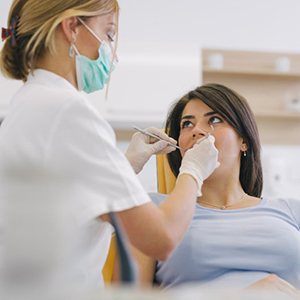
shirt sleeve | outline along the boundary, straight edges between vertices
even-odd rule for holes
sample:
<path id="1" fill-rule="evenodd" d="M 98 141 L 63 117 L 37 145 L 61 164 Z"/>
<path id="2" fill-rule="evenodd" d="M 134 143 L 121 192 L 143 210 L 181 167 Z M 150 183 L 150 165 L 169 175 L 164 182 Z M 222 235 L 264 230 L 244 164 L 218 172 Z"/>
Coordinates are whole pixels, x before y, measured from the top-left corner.
<path id="1" fill-rule="evenodd" d="M 47 164 L 51 164 L 54 173 L 58 173 L 63 182 L 64 192 L 72 201 L 76 203 L 79 209 L 87 218 L 92 218 L 113 211 L 122 211 L 151 201 L 138 179 L 127 159 L 121 151 L 117 148 L 113 132 L 108 123 L 91 107 L 83 101 L 72 101 L 62 109 L 56 119 L 49 139 L 46 157 Z"/>

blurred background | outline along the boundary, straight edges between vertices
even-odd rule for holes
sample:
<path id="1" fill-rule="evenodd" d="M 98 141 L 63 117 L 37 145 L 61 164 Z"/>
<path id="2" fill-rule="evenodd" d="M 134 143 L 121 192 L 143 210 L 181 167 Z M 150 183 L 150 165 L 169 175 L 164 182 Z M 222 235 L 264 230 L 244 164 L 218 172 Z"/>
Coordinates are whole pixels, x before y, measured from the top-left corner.
<path id="1" fill-rule="evenodd" d="M 150 0 L 118 0 L 121 6 L 118 53 L 119 63 L 112 76 L 107 100 L 104 99 L 104 92 L 98 92 L 89 96 L 90 100 L 107 119 L 115 129 L 120 149 L 125 151 L 133 131 L 132 126 L 146 127 L 155 126 L 162 128 L 170 105 L 190 89 L 207 82 L 217 82 L 225 84 L 239 92 L 247 98 L 256 115 L 263 144 L 263 160 L 265 181 L 264 196 L 300 197 L 300 43 L 300 0 Z M 6 79 L 0 76 L 0 119 L 5 117 L 11 97 L 22 83 Z M 155 158 L 152 158 L 139 177 L 147 191 L 156 191 L 156 175 Z M 0 0 L 0 25 L 6 27 L 8 10 L 12 1 Z"/>

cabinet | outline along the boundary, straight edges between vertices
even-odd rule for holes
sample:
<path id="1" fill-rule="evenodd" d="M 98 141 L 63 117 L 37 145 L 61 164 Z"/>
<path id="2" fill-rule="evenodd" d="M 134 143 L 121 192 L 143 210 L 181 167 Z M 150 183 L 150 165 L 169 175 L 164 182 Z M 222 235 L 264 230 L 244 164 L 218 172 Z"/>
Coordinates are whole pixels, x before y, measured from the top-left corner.
<path id="1" fill-rule="evenodd" d="M 208 83 L 221 83 L 233 89 L 245 97 L 248 101 L 255 114 L 260 133 L 262 143 L 267 144 L 300 144 L 300 54 L 282 53 L 255 52 L 251 51 L 239 51 L 219 49 L 202 49 L 202 64 L 201 68 L 202 72 L 203 84 Z"/>

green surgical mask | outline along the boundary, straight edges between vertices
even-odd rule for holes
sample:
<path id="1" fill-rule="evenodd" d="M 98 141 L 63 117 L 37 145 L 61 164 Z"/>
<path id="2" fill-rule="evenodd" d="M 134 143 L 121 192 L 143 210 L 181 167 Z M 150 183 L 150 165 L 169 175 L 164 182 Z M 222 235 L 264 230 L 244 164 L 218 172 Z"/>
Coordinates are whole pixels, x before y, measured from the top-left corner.
<path id="1" fill-rule="evenodd" d="M 98 51 L 99 55 L 96 60 L 92 60 L 87 57 L 80 54 L 77 48 L 73 45 L 76 55 L 75 59 L 76 63 L 76 72 L 78 88 L 81 92 L 81 89 L 87 93 L 91 93 L 103 89 L 109 78 L 111 70 L 112 55 L 112 51 L 109 45 L 98 37 L 91 28 L 87 26 L 85 22 L 83 22 L 79 17 L 79 20 L 100 43 L 101 43 Z M 117 60 L 113 60 L 112 67 L 114 68 Z"/>

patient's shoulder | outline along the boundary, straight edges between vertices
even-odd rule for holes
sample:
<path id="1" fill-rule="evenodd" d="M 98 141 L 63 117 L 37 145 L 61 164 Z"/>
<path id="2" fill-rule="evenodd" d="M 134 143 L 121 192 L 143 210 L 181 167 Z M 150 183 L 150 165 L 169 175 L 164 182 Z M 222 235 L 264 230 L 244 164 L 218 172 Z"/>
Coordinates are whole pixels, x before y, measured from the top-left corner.
<path id="1" fill-rule="evenodd" d="M 298 199 L 288 199 L 286 200 L 289 207 L 291 211 L 291 212 L 296 220 L 299 226 L 300 226 L 300 200 Z"/>
<path id="2" fill-rule="evenodd" d="M 270 199 L 269 203 L 271 207 L 274 207 L 283 211 L 284 211 L 290 215 L 295 220 L 299 227 L 300 225 L 300 199 L 290 198 L 273 198 L 275 199 Z"/>

